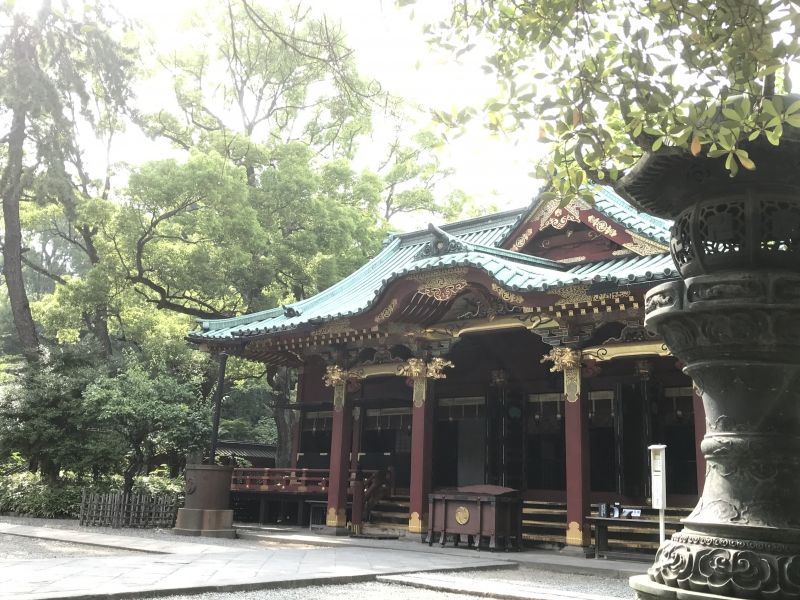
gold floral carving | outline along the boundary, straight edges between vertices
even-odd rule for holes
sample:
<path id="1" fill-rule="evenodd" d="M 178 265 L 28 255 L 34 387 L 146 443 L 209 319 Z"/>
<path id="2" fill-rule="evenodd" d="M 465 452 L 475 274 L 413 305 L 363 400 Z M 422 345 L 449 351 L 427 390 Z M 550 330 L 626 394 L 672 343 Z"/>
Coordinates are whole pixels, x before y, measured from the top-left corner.
<path id="1" fill-rule="evenodd" d="M 500 298 L 506 302 L 513 304 L 522 304 L 524 301 L 521 295 L 510 292 L 506 290 L 497 284 L 492 282 L 491 288 Z"/>
<path id="2" fill-rule="evenodd" d="M 331 387 L 345 383 L 347 378 L 347 371 L 336 365 L 326 366 L 326 372 L 323 376 L 323 381 L 326 386 Z"/>
<path id="3" fill-rule="evenodd" d="M 409 377 L 425 377 L 427 366 L 423 359 L 411 358 L 405 363 L 399 366 L 397 370 L 398 375 Z"/>
<path id="4" fill-rule="evenodd" d="M 590 284 L 579 284 L 575 285 L 565 286 L 553 290 L 553 293 L 559 296 L 562 304 L 576 304 L 584 302 L 591 302 L 592 298 L 586 293 Z"/>
<path id="5" fill-rule="evenodd" d="M 329 335 L 348 332 L 353 330 L 348 319 L 338 319 L 322 325 L 312 333 L 315 335 L 319 336 L 324 335 Z"/>
<path id="6" fill-rule="evenodd" d="M 607 300 L 620 297 L 626 297 L 630 296 L 630 292 L 614 292 L 591 295 L 587 293 L 590 284 L 576 284 L 553 289 L 551 293 L 560 297 L 560 301 L 556 304 L 571 304 L 588 303 L 596 301 Z"/>
<path id="7" fill-rule="evenodd" d="M 418 293 L 431 297 L 439 301 L 449 301 L 467 286 L 466 278 L 467 268 L 456 268 L 430 273 L 412 275 L 411 279 L 419 282 Z"/>
<path id="8" fill-rule="evenodd" d="M 437 357 L 426 363 L 423 359 L 416 358 L 412 358 L 397 367 L 397 374 L 401 376 L 416 378 L 443 379 L 446 377 L 443 372 L 443 369 L 453 367 L 453 363 L 448 360 Z"/>
<path id="9" fill-rule="evenodd" d="M 654 242 L 634 233 L 629 232 L 632 241 L 621 244 L 627 249 L 641 256 L 647 256 L 666 253 L 670 250 L 667 245 Z"/>
<path id="10" fill-rule="evenodd" d="M 549 362 L 553 362 L 553 366 L 550 369 L 551 372 L 563 372 L 564 378 L 564 393 L 565 399 L 569 402 L 577 402 L 580 396 L 581 390 L 581 367 L 582 355 L 581 351 L 565 347 L 554 347 L 550 351 L 541 361 L 542 363 Z"/>
<path id="11" fill-rule="evenodd" d="M 437 357 L 431 359 L 427 364 L 423 359 L 413 358 L 409 359 L 406 363 L 399 365 L 397 369 L 397 374 L 401 376 L 409 377 L 413 379 L 413 405 L 418 408 L 424 405 L 427 397 L 427 388 L 428 380 L 435 379 L 443 379 L 447 376 L 442 372 L 446 368 L 453 367 L 453 362 Z"/>
<path id="12" fill-rule="evenodd" d="M 556 262 L 567 264 L 582 262 L 587 260 L 588 259 L 584 256 L 574 256 L 576 257 L 572 257 L 563 259 L 558 259 Z"/>
<path id="13" fill-rule="evenodd" d="M 589 215 L 588 220 L 589 224 L 597 231 L 601 234 L 610 237 L 617 237 L 617 230 L 606 221 L 600 218 L 595 215 Z"/>
<path id="14" fill-rule="evenodd" d="M 533 228 L 528 228 L 515 240 L 513 244 L 511 249 L 514 251 L 521 251 L 528 242 L 533 234 Z"/>
<path id="15" fill-rule="evenodd" d="M 398 300 L 395 298 L 381 311 L 375 316 L 374 321 L 376 324 L 380 324 L 387 320 L 395 311 L 398 305 Z"/>
<path id="16" fill-rule="evenodd" d="M 553 362 L 553 366 L 550 368 L 550 372 L 560 372 L 569 369 L 580 369 L 582 357 L 581 351 L 566 347 L 560 346 L 551 348 L 550 352 L 541 359 L 540 363 Z"/>
<path id="17" fill-rule="evenodd" d="M 442 372 L 444 368 L 451 368 L 454 366 L 452 362 L 448 360 L 437 357 L 432 359 L 427 366 L 427 372 L 426 376 L 430 379 L 443 379 L 446 377 Z"/>
<path id="18" fill-rule="evenodd" d="M 326 366 L 326 372 L 323 376 L 323 381 L 326 386 L 334 388 L 333 407 L 335 412 L 340 412 L 343 408 L 345 403 L 346 389 L 347 382 L 364 378 L 365 374 L 363 369 L 350 370 L 346 370 L 336 365 Z"/>
<path id="19" fill-rule="evenodd" d="M 580 223 L 580 207 L 575 203 L 571 203 L 563 207 L 559 206 L 560 201 L 557 198 L 548 202 L 542 211 L 542 216 L 540 222 L 540 229 L 544 229 L 548 227 L 552 227 L 556 229 L 562 229 L 570 222 Z"/>

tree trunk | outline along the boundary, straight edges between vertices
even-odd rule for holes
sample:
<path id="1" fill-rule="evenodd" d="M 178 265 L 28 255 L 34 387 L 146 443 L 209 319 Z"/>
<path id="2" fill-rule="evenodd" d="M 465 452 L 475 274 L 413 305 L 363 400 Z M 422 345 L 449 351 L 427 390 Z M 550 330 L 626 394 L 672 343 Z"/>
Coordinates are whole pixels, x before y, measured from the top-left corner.
<path id="1" fill-rule="evenodd" d="M 105 357 L 111 357 L 113 353 L 113 349 L 108 327 L 107 311 L 105 307 L 98 307 L 95 309 L 94 322 L 94 333 L 102 347 Z"/>
<path id="2" fill-rule="evenodd" d="M 273 390 L 274 397 L 277 397 L 276 406 L 273 410 L 273 417 L 275 421 L 277 432 L 276 455 L 276 468 L 288 468 L 291 464 L 292 439 L 295 411 L 283 407 L 289 406 L 292 386 L 291 380 L 292 374 L 288 367 L 277 368 L 271 378 L 268 374 L 268 380 Z"/>
<path id="3" fill-rule="evenodd" d="M 135 452 L 129 459 L 128 463 L 125 468 L 123 474 L 123 493 L 128 495 L 132 492 L 135 476 L 141 471 L 142 463 L 142 459 Z"/>
<path id="4" fill-rule="evenodd" d="M 291 464 L 292 438 L 293 427 L 294 423 L 295 411 L 286 409 L 276 408 L 274 411 L 274 419 L 277 427 L 276 462 L 276 467 L 281 468 L 288 468 Z"/>
<path id="5" fill-rule="evenodd" d="M 38 339 L 24 283 L 22 268 L 22 238 L 19 205 L 22 189 L 23 151 L 27 111 L 21 107 L 16 107 L 13 112 L 11 130 L 8 137 L 8 160 L 0 182 L 2 193 L 2 202 L 5 236 L 3 246 L 3 271 L 6 281 L 13 318 L 23 352 L 28 359 L 35 359 L 38 351 Z"/>

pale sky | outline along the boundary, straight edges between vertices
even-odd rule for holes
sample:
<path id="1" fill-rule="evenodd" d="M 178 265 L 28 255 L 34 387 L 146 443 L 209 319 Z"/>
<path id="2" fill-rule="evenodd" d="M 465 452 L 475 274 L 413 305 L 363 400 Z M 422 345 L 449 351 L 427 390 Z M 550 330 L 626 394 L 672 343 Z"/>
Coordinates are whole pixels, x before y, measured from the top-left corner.
<path id="1" fill-rule="evenodd" d="M 419 2 L 412 21 L 409 9 L 397 9 L 394 0 L 309 0 L 305 4 L 341 22 L 362 74 L 379 81 L 385 89 L 415 104 L 440 109 L 461 108 L 468 104 L 480 105 L 494 90 L 494 82 L 480 70 L 480 62 L 474 57 L 472 64 L 459 64 L 449 55 L 436 55 L 423 38 L 422 28 L 425 23 L 444 18 L 450 2 L 438 1 Z M 503 209 L 528 205 L 540 185 L 527 174 L 533 169 L 533 161 L 543 155 L 545 148 L 525 132 L 521 132 L 513 139 L 495 137 L 475 121 L 462 137 L 452 138 L 440 154 L 442 167 L 455 169 L 455 174 L 441 189 L 443 195 L 455 187 L 464 190 L 479 203 L 494 204 Z M 115 0 L 121 12 L 147 25 L 155 36 L 157 50 L 167 49 L 181 43 L 176 33 L 194 4 L 190 0 Z M 131 130 L 114 146 L 112 160 L 135 163 L 176 154 L 165 144 L 158 144 Z M 147 110 L 172 107 L 172 92 L 168 79 L 148 83 L 138 90 L 139 103 Z M 373 142 L 362 142 L 362 156 L 355 161 L 358 167 L 377 167 L 362 157 L 385 153 L 389 140 L 381 132 L 380 123 L 376 123 Z M 405 228 L 424 227 L 431 217 L 423 214 L 419 221 L 399 224 Z M 408 124 L 413 132 L 425 127 L 430 119 L 426 113 L 416 122 Z M 282 0 L 270 0 L 264 6 L 282 6 Z"/>

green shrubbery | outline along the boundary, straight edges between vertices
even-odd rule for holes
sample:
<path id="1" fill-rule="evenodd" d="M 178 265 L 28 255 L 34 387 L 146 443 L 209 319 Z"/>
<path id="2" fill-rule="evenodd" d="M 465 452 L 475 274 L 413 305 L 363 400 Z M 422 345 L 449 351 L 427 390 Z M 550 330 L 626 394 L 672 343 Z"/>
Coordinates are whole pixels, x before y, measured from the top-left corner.
<path id="1" fill-rule="evenodd" d="M 184 479 L 181 477 L 174 478 L 170 477 L 168 469 L 164 464 L 146 475 L 137 477 L 134 483 L 133 492 L 143 492 L 151 494 L 182 493 L 184 489 Z"/>
<path id="2" fill-rule="evenodd" d="M 95 482 L 79 481 L 68 474 L 62 476 L 57 484 L 49 484 L 38 474 L 27 471 L 10 473 L 0 477 L 0 513 L 5 514 L 10 513 L 32 517 L 55 518 L 79 518 L 82 491 L 104 493 L 122 490 L 123 481 L 121 476 L 112 476 Z M 183 478 L 169 478 L 165 468 L 159 468 L 147 475 L 137 478 L 134 484 L 133 492 L 144 492 L 152 494 L 173 493 L 183 492 Z"/>
<path id="3" fill-rule="evenodd" d="M 12 513 L 29 516 L 52 518 L 64 517 L 71 518 L 77 517 L 80 508 L 81 492 L 82 486 L 73 481 L 64 481 L 58 485 L 48 486 L 37 473 L 23 472 L 5 476 L 0 481 L 0 513 Z"/>

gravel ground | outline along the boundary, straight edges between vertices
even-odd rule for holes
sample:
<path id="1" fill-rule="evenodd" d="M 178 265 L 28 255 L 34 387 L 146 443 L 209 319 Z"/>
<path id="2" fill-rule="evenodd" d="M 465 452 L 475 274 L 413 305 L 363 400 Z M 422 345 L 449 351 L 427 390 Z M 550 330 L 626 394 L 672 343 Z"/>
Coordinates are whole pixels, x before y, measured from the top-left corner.
<path id="1" fill-rule="evenodd" d="M 375 582 L 366 583 L 307 587 L 294 589 L 268 590 L 240 592 L 210 593 L 192 596 L 186 595 L 166 596 L 162 600 L 354 600 L 398 600 L 412 598 L 416 600 L 462 600 L 473 596 L 428 590 L 400 585 Z M 558 573 L 521 566 L 518 570 L 479 571 L 442 573 L 450 576 L 467 579 L 495 580 L 501 583 L 524 583 L 564 593 L 570 591 L 594 594 L 627 600 L 633 598 L 633 593 L 626 581 L 589 575 L 569 574 Z"/>
<path id="2" fill-rule="evenodd" d="M 109 548 L 47 540 L 0 534 L 0 560 L 31 560 L 80 556 L 103 556 L 135 554 L 139 555 L 143 553 L 123 549 Z"/>
<path id="3" fill-rule="evenodd" d="M 74 530 L 137 537 L 150 538 L 165 541 L 176 541 L 186 543 L 200 543 L 206 545 L 215 545 L 245 548 L 259 548 L 281 546 L 286 546 L 280 542 L 261 540 L 229 539 L 203 537 L 181 536 L 176 535 L 169 530 L 159 529 L 147 529 L 125 528 L 115 529 L 108 527 L 81 527 L 76 519 L 51 519 L 11 516 L 5 515 L 0 517 L 0 522 L 6 522 L 12 524 Z M 319 546 L 292 544 L 293 548 L 317 548 Z"/>
<path id="4" fill-rule="evenodd" d="M 225 592 L 196 595 L 161 596 L 159 600 L 406 600 L 410 598 L 417 600 L 464 600 L 465 596 L 458 594 L 440 592 L 399 585 L 374 582 L 365 583 L 306 587 L 290 589 L 272 590 L 263 590 L 247 592 Z"/>
<path id="5" fill-rule="evenodd" d="M 564 591 L 572 591 L 628 599 L 633 597 L 633 593 L 628 585 L 627 580 L 588 574 L 554 572 L 520 565 L 519 569 L 513 570 L 491 571 L 472 571 L 447 573 L 450 575 L 467 579 L 479 579 L 484 581 L 495 580 L 502 582 L 519 582 L 543 588 Z"/>

